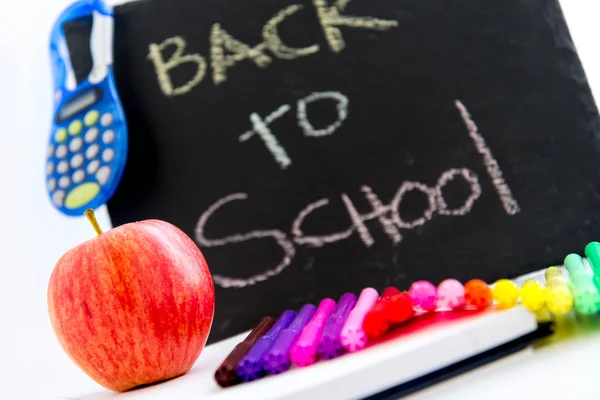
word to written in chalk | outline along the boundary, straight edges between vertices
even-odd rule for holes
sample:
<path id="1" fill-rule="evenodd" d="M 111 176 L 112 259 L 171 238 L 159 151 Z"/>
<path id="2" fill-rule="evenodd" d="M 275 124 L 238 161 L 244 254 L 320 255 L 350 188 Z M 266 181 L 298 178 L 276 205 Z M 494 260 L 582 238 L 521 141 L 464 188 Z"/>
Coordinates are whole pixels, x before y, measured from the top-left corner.
<path id="1" fill-rule="evenodd" d="M 297 120 L 306 137 L 315 137 L 317 138 L 333 134 L 342 124 L 347 117 L 348 113 L 348 106 L 349 102 L 346 96 L 338 92 L 331 91 L 329 92 L 316 92 L 302 99 L 297 102 Z M 270 128 L 269 125 L 279 118 L 284 116 L 292 108 L 288 105 L 283 105 L 263 119 L 256 113 L 250 114 L 250 119 L 253 129 L 243 134 L 239 137 L 240 142 L 244 142 L 256 135 L 263 141 L 267 149 L 283 170 L 293 163 L 289 155 Z M 321 100 L 327 100 L 329 99 L 336 101 L 337 119 L 325 128 L 315 128 L 308 118 L 307 109 L 308 104 Z"/>

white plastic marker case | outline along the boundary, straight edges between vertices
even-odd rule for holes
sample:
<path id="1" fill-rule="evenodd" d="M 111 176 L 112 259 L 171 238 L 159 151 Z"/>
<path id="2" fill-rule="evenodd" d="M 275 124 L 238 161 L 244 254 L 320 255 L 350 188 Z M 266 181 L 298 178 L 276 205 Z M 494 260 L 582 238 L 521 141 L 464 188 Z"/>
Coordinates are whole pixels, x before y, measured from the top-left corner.
<path id="1" fill-rule="evenodd" d="M 115 84 L 112 63 L 114 17 L 112 8 L 99 0 L 84 0 L 73 4 L 62 13 L 52 29 L 50 50 L 54 76 L 54 117 L 48 147 L 46 169 L 47 192 L 53 205 L 64 214 L 75 216 L 82 215 L 85 209 L 101 207 L 113 195 L 123 174 L 127 155 L 127 125 Z M 90 47 L 93 65 L 88 77 L 78 84 L 72 66 L 62 24 L 92 15 Z"/>

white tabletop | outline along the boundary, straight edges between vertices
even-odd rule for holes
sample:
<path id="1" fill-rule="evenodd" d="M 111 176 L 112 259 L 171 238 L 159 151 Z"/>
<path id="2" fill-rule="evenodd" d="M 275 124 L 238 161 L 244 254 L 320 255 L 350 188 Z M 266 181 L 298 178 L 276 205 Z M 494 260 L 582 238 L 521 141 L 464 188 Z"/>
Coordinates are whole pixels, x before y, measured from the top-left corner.
<path id="1" fill-rule="evenodd" d="M 0 93 L 0 118 L 3 143 L 0 147 L 0 180 L 3 184 L 0 201 L 0 263 L 3 272 L 0 281 L 0 399 L 50 399 L 65 392 L 84 393 L 100 389 L 69 360 L 57 343 L 48 321 L 46 303 L 46 287 L 53 265 L 61 254 L 90 236 L 90 228 L 85 220 L 65 218 L 52 209 L 46 197 L 42 175 L 48 126 L 51 113 L 50 93 L 51 87 L 48 54 L 48 33 L 57 15 L 71 1 L 67 0 L 43 0 L 31 1 L 3 0 L 0 15 L 0 74 L 2 85 Z M 600 386 L 596 381 L 599 372 L 600 334 L 580 336 L 539 350 L 507 358 L 416 394 L 410 399 L 525 399 L 524 392 L 551 399 L 565 398 L 600 399 Z M 600 98 L 600 58 L 596 41 L 600 36 L 600 5 L 594 0 L 562 0 L 563 6 L 570 28 L 596 98 Z M 104 209 L 99 216 L 102 226 L 110 226 Z"/>

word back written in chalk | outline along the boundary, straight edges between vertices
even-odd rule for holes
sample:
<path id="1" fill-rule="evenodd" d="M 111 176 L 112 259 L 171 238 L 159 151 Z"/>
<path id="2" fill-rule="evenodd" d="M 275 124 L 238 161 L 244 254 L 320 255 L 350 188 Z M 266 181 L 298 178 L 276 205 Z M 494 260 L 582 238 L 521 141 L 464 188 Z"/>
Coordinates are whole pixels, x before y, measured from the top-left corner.
<path id="1" fill-rule="evenodd" d="M 262 32 L 263 41 L 256 45 L 250 45 L 229 34 L 219 23 L 215 23 L 212 27 L 209 39 L 210 45 L 210 62 L 200 53 L 184 53 L 186 49 L 186 41 L 180 36 L 173 36 L 159 44 L 153 43 L 149 45 L 148 59 L 153 63 L 161 90 L 168 97 L 186 94 L 203 81 L 210 66 L 213 83 L 218 86 L 227 80 L 228 69 L 243 61 L 250 61 L 260 68 L 265 68 L 272 64 L 273 56 L 283 60 L 291 60 L 312 55 L 322 50 L 317 43 L 301 48 L 288 47 L 278 34 L 278 26 L 293 15 L 303 10 L 303 5 L 290 5 L 277 13 L 264 24 Z M 369 17 L 352 16 L 342 14 L 350 0 L 337 0 L 333 6 L 328 6 L 326 0 L 313 0 L 314 12 L 319 21 L 323 33 L 331 51 L 339 54 L 345 47 L 345 43 L 342 28 L 355 28 L 367 30 L 387 30 L 398 26 L 398 21 Z M 183 64 L 192 64 L 195 68 L 195 74 L 184 84 L 174 87 L 170 74 L 171 70 Z M 167 51 L 171 51 L 172 47 L 176 48 L 166 60 L 164 55 Z"/>

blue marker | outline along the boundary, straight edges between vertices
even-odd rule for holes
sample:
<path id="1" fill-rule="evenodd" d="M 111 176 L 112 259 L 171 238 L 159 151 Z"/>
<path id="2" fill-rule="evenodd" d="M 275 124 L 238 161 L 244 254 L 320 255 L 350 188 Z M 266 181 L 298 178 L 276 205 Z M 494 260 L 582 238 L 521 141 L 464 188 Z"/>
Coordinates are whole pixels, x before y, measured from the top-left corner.
<path id="1" fill-rule="evenodd" d="M 83 0 L 75 3 L 65 10 L 56 22 L 51 34 L 50 49 L 54 81 L 54 113 L 46 160 L 46 186 L 51 202 L 58 210 L 67 215 L 80 216 L 88 208 L 95 209 L 106 203 L 114 193 L 122 176 L 127 156 L 127 125 L 114 80 L 112 55 L 114 18 L 112 8 L 100 0 Z M 77 82 L 65 34 L 65 26 L 84 26 L 91 29 L 89 48 L 93 63 L 91 71 L 87 77 Z"/>

